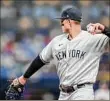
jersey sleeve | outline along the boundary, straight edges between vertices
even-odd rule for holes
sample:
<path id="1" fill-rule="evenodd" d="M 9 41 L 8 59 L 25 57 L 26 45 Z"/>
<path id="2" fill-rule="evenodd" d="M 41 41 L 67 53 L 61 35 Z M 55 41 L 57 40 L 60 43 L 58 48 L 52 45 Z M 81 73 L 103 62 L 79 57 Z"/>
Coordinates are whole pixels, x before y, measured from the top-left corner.
<path id="1" fill-rule="evenodd" d="M 45 63 L 49 63 L 51 59 L 52 61 L 53 58 L 52 51 L 53 41 L 53 39 L 42 51 L 39 55 L 41 60 Z"/>
<path id="2" fill-rule="evenodd" d="M 99 46 L 98 44 L 99 50 L 100 51 L 104 52 L 103 51 L 107 48 L 110 46 L 109 45 L 110 38 L 105 35 L 102 35 L 99 40 Z"/>

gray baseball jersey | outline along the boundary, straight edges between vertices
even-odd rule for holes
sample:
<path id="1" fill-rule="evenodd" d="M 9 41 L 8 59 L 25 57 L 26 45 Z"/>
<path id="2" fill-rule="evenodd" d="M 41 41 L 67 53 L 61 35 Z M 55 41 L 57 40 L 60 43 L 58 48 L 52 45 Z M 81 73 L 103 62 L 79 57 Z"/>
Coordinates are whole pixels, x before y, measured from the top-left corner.
<path id="1" fill-rule="evenodd" d="M 88 82 L 94 83 L 96 81 L 96 77 L 98 72 L 100 58 L 104 50 L 104 48 L 109 39 L 106 35 L 102 34 L 98 34 L 94 35 L 91 34 L 86 31 L 82 30 L 74 39 L 70 40 L 68 40 L 68 36 L 67 34 L 63 34 L 55 37 L 43 50 L 40 54 L 40 58 L 45 62 L 49 62 L 50 60 L 54 59 L 56 66 L 58 75 L 60 80 L 60 84 L 69 85 L 79 84 L 83 83 Z"/>

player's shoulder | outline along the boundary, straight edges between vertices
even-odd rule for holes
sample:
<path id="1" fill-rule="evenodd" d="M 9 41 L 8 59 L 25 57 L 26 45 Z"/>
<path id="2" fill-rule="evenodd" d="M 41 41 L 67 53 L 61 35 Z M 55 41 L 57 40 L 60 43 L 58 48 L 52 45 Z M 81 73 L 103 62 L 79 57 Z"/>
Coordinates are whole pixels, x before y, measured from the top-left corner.
<path id="1" fill-rule="evenodd" d="M 87 31 L 83 30 L 83 33 L 86 33 L 86 35 L 94 39 L 99 39 L 97 38 L 101 39 L 100 38 L 106 39 L 104 38 L 108 38 L 108 36 L 102 33 L 94 34 L 94 35 L 90 33 Z"/>
<path id="2" fill-rule="evenodd" d="M 106 37 L 106 35 L 102 33 L 97 33 L 99 34 L 95 34 L 94 37 L 96 39 L 102 40 L 109 39 L 107 35 Z"/>
<path id="3" fill-rule="evenodd" d="M 83 35 L 91 37 L 89 36 L 92 36 L 91 33 L 87 32 L 89 31 L 83 30 L 82 31 Z"/>
<path id="4" fill-rule="evenodd" d="M 53 39 L 53 41 L 59 41 L 63 40 L 66 36 L 66 34 L 60 34 L 62 35 L 55 36 Z"/>

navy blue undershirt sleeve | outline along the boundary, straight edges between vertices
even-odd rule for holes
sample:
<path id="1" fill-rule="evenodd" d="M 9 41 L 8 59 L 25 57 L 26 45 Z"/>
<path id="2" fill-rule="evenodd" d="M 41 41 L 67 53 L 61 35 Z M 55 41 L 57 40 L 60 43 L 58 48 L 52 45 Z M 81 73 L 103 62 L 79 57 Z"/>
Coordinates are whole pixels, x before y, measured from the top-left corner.
<path id="1" fill-rule="evenodd" d="M 29 67 L 26 71 L 23 76 L 25 77 L 23 78 L 29 78 L 38 70 L 44 65 L 46 64 L 40 59 L 39 54 L 32 62 Z"/>

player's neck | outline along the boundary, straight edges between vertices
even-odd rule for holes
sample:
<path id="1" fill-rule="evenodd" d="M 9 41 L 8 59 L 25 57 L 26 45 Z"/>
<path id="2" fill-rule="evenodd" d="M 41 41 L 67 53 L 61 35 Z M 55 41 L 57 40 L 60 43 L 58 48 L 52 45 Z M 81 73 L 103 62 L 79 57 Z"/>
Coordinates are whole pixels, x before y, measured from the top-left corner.
<path id="1" fill-rule="evenodd" d="M 70 40 L 74 38 L 79 34 L 80 34 L 81 30 L 81 26 L 76 26 L 78 27 L 72 28 L 69 32 L 69 38 Z"/>

